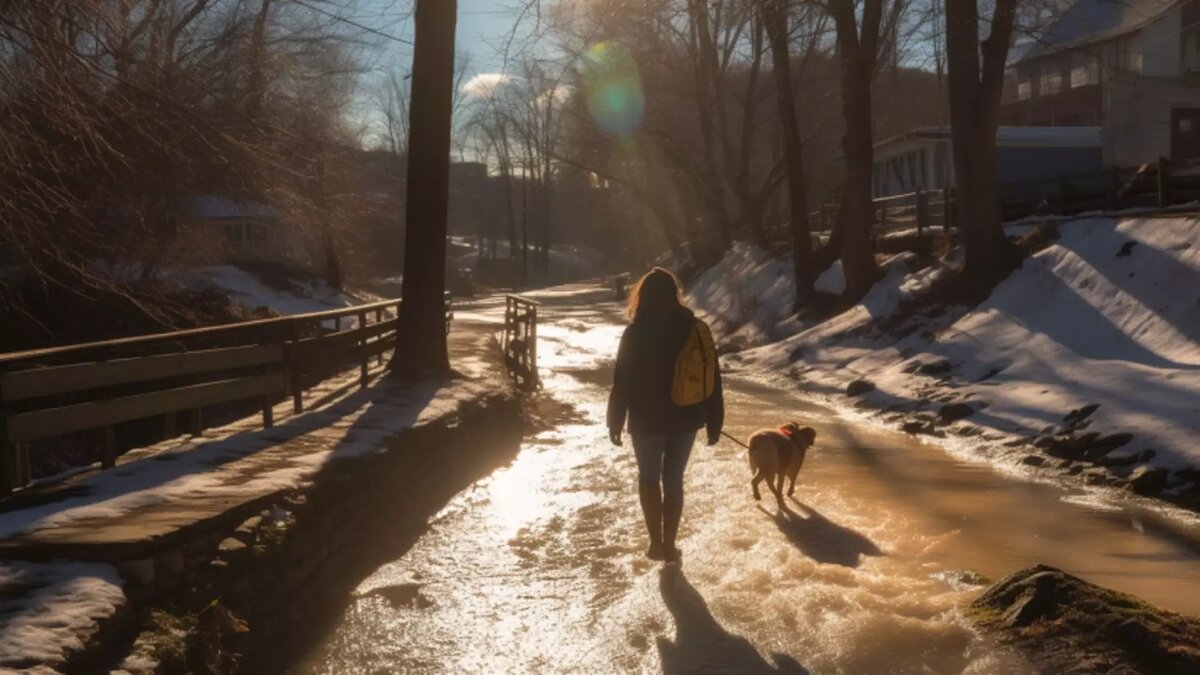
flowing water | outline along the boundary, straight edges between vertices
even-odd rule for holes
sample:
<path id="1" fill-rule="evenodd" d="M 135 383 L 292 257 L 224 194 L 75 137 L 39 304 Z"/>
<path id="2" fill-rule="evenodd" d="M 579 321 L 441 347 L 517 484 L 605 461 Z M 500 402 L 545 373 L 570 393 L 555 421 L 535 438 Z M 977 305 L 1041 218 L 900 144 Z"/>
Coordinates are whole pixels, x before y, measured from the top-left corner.
<path id="1" fill-rule="evenodd" d="M 1174 610 L 1200 615 L 1200 526 L 1190 517 L 1100 493 L 1084 493 L 957 459 L 938 447 L 854 421 L 835 410 L 732 373 L 727 380 L 727 430 L 742 439 L 754 429 L 794 418 L 817 429 L 819 436 L 800 477 L 795 499 L 780 511 L 766 490 L 763 503 L 752 500 L 745 451 L 728 442 L 694 449 L 688 471 L 680 568 L 664 567 L 642 558 L 646 542 L 634 488 L 635 464 L 630 449 L 610 446 L 603 424 L 606 385 L 620 329 L 615 306 L 579 288 L 545 294 L 540 353 L 547 391 L 576 405 L 583 418 L 527 439 L 515 461 L 452 499 L 412 549 L 362 580 L 344 614 L 331 620 L 323 639 L 295 661 L 292 671 L 319 673 L 434 672 L 536 673 L 546 672 L 1028 673 L 1024 660 L 975 633 L 961 613 L 985 582 L 1036 562 L 1047 563 Z M 459 312 L 461 320 L 496 320 L 495 309 L 479 315 Z"/>

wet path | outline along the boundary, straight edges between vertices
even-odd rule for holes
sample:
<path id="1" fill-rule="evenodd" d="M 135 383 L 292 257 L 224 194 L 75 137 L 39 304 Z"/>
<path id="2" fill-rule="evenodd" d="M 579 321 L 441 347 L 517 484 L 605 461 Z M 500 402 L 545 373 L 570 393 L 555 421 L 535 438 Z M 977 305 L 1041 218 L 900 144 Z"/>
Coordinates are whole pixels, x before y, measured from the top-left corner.
<path id="1" fill-rule="evenodd" d="M 1200 530 L 1195 521 L 994 471 L 987 466 L 963 462 L 903 435 L 856 424 L 828 408 L 733 374 L 727 387 L 728 430 L 738 437 L 791 417 L 817 428 L 818 438 L 787 511 L 751 499 L 744 451 L 727 442 L 693 452 L 681 540 L 683 568 L 662 568 L 643 559 L 644 537 L 633 487 L 636 468 L 630 450 L 610 446 L 602 422 L 609 363 L 620 331 L 611 305 L 579 290 L 542 294 L 546 306 L 540 351 L 547 389 L 576 404 L 583 418 L 527 440 L 515 462 L 457 496 L 432 522 L 431 530 L 402 558 L 384 565 L 361 583 L 351 604 L 293 670 L 318 673 L 437 672 L 577 672 L 996 673 L 1028 671 L 1021 660 L 975 635 L 959 612 L 979 591 L 980 576 L 996 578 L 1025 565 L 1042 561 L 1173 609 L 1200 614 Z M 461 320 L 494 320 L 494 314 L 463 311 Z"/>

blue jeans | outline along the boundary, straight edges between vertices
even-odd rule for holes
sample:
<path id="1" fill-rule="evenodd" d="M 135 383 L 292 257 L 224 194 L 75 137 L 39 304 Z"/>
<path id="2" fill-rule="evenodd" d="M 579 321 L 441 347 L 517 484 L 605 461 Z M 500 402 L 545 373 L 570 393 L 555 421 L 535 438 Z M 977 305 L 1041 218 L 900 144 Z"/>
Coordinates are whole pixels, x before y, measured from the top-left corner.
<path id="1" fill-rule="evenodd" d="M 632 441 L 638 466 L 640 482 L 661 483 L 667 493 L 682 492 L 684 472 L 696 437 L 696 431 L 672 434 L 632 434 Z"/>

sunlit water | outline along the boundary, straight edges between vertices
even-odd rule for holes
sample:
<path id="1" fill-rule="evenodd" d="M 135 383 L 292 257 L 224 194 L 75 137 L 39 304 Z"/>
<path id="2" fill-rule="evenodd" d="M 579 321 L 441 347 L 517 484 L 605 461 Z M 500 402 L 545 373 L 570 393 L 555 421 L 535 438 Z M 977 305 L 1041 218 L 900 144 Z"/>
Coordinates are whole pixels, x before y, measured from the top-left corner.
<path id="1" fill-rule="evenodd" d="M 527 440 L 515 462 L 455 497 L 411 551 L 362 580 L 349 607 L 293 669 L 300 672 L 343 673 L 410 672 L 625 672 L 1028 673 L 1023 660 L 978 636 L 960 612 L 979 591 L 983 576 L 995 579 L 1028 564 L 1044 562 L 1181 612 L 1200 613 L 1200 573 L 1195 522 L 1121 501 L 1028 481 L 959 460 L 906 436 L 855 424 L 805 399 L 732 376 L 727 385 L 728 430 L 737 436 L 793 418 L 817 428 L 819 437 L 786 513 L 769 500 L 753 502 L 744 451 L 729 443 L 695 449 L 689 465 L 680 568 L 663 568 L 642 558 L 646 541 L 634 491 L 635 465 L 630 449 L 610 446 L 603 424 L 605 384 L 619 332 L 614 309 L 591 296 L 546 293 L 540 352 L 547 390 L 576 403 L 588 422 L 568 425 Z"/>

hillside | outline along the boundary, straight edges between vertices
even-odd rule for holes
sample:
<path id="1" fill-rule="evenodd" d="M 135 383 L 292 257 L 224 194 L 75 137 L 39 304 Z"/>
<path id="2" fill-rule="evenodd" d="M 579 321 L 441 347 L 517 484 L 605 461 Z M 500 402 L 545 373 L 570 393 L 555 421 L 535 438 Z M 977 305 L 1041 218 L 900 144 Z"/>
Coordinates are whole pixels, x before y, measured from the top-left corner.
<path id="1" fill-rule="evenodd" d="M 699 277 L 690 290 L 691 301 L 716 320 L 728 339 L 751 346 L 728 359 L 729 365 L 785 377 L 812 391 L 832 396 L 857 395 L 861 405 L 911 432 L 966 440 L 951 444 L 1003 462 L 1038 471 L 1054 468 L 1080 476 L 1090 484 L 1126 485 L 1143 494 L 1159 494 L 1200 507 L 1200 449 L 1193 440 L 1200 434 L 1200 219 L 1190 217 L 1113 219 L 1100 217 L 1062 223 L 1058 239 L 1028 260 L 976 307 L 944 306 L 922 300 L 922 295 L 951 263 L 913 270 L 914 257 L 901 255 L 885 263 L 885 275 L 861 303 L 828 321 L 808 326 L 790 318 L 790 262 L 741 245 L 720 264 Z M 743 295 L 709 292 L 732 277 Z"/>

